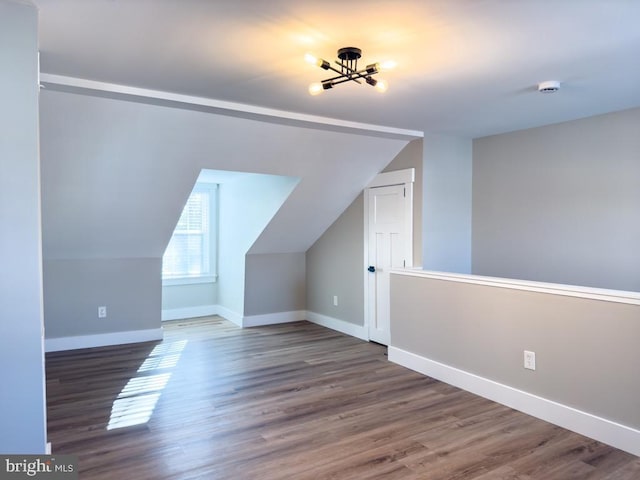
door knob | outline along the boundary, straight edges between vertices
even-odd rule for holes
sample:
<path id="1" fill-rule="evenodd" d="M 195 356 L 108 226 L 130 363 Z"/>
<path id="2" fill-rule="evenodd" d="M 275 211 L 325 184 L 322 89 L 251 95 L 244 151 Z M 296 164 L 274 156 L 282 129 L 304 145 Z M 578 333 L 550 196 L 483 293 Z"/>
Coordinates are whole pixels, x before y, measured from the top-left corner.
<path id="1" fill-rule="evenodd" d="M 376 270 L 374 266 L 369 266 L 367 270 L 372 273 L 374 273 Z"/>

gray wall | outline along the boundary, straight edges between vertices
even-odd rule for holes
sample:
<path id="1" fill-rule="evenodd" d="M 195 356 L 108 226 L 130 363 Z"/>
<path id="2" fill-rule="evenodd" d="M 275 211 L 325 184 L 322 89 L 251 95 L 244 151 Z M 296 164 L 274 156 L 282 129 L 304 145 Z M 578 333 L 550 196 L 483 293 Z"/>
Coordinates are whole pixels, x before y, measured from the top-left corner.
<path id="1" fill-rule="evenodd" d="M 36 8 L 25 4 L 0 1 L 0 63 L 2 70 L 0 77 L 0 200 L 0 315 L 0 377 L 2 384 L 0 398 L 0 451 L 4 454 L 41 454 L 45 452 L 46 430 L 43 337 L 40 192 L 38 146 L 38 105 L 37 38 L 38 16 Z"/>
<path id="2" fill-rule="evenodd" d="M 245 296 L 244 316 L 306 310 L 305 257 L 305 253 L 284 253 L 282 254 L 251 254 L 246 256 Z"/>
<path id="3" fill-rule="evenodd" d="M 358 325 L 364 325 L 364 207 L 363 194 L 360 194 L 356 199 L 312 247 L 306 253 L 306 306 L 307 310 Z M 333 295 L 338 295 L 338 306 L 333 305 Z"/>
<path id="4" fill-rule="evenodd" d="M 47 323 L 47 338 L 66 337 L 159 328 L 159 322 L 161 310 L 161 259 L 155 258 L 120 259 L 111 258 L 107 259 L 44 259 L 44 300 L 47 307 L 47 314 L 50 319 L 64 319 L 64 321 L 51 321 Z M 97 306 L 107 306 L 107 318 L 97 318 Z"/>
<path id="5" fill-rule="evenodd" d="M 187 284 L 183 285 L 163 285 L 162 290 L 162 310 L 181 309 L 192 307 L 216 305 L 218 302 L 218 297 L 217 292 L 219 283 L 214 283 Z"/>
<path id="6" fill-rule="evenodd" d="M 362 192 L 333 224 L 324 233 L 306 253 L 306 277 L 307 289 L 306 298 L 307 310 L 316 313 L 358 325 L 364 325 L 364 203 Z M 415 167 L 416 180 L 414 184 L 414 265 L 420 265 L 422 244 L 422 197 L 423 193 L 422 182 L 422 140 L 418 139 L 409 143 L 383 171 L 385 172 Z M 334 306 L 332 298 L 338 295 L 338 306 Z"/>
<path id="7" fill-rule="evenodd" d="M 640 306 L 633 305 L 415 277 L 391 275 L 391 307 L 392 317 L 391 342 L 393 346 L 442 363 L 619 423 L 636 429 L 640 429 L 640 384 L 637 380 L 640 355 L 637 342 L 640 337 Z M 523 353 L 524 349 L 536 352 L 537 369 L 533 372 L 523 368 Z"/>
<path id="8" fill-rule="evenodd" d="M 640 108 L 615 113 L 474 140 L 473 199 L 473 273 L 478 274 L 625 290 L 640 291 L 640 151 Z"/>
<path id="9" fill-rule="evenodd" d="M 424 142 L 423 233 L 423 269 L 459 273 L 471 273 L 472 176 L 472 143 L 470 139 L 431 134 L 425 134 Z"/>

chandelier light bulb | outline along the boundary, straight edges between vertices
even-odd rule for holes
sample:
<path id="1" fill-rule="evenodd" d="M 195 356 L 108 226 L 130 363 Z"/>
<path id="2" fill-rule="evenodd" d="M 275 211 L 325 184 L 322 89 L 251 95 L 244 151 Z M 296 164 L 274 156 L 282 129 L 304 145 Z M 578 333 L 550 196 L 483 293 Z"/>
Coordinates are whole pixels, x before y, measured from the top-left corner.
<path id="1" fill-rule="evenodd" d="M 310 94 L 314 96 L 318 95 L 324 91 L 323 85 L 320 83 L 313 83 L 309 86 L 308 90 Z"/>
<path id="2" fill-rule="evenodd" d="M 306 53 L 304 57 L 305 61 L 310 64 L 321 67 L 322 68 L 326 70 L 330 69 L 330 63 L 325 60 L 321 58 L 319 58 L 310 53 Z"/>
<path id="3" fill-rule="evenodd" d="M 390 70 L 396 67 L 398 63 L 392 60 L 388 60 L 377 64 L 379 65 L 378 66 L 380 71 L 385 71 Z"/>
<path id="4" fill-rule="evenodd" d="M 382 93 L 387 91 L 388 86 L 386 82 L 386 81 L 383 80 L 379 78 L 374 86 L 375 89 Z"/>

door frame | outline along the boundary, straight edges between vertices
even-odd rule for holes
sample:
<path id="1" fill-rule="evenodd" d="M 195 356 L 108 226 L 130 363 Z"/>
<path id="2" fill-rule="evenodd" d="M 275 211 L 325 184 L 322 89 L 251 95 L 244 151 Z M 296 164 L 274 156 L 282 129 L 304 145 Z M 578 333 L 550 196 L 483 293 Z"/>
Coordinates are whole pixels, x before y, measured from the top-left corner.
<path id="1" fill-rule="evenodd" d="M 415 181 L 415 168 L 409 168 L 393 171 L 380 173 L 365 187 L 364 194 L 364 242 L 363 265 L 364 303 L 364 328 L 367 342 L 369 340 L 370 313 L 369 277 L 370 273 L 367 270 L 369 250 L 369 197 L 372 188 L 397 185 L 405 185 L 406 197 L 408 200 L 405 204 L 405 225 L 407 226 L 408 234 L 405 243 L 405 253 L 406 263 L 405 268 L 409 268 L 413 267 L 413 185 Z"/>

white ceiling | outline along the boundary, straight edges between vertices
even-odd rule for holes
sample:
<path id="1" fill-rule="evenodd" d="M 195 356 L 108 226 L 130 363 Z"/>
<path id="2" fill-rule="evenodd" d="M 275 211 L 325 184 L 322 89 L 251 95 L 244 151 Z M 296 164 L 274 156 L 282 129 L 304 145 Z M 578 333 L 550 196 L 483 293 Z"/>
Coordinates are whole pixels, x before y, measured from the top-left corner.
<path id="1" fill-rule="evenodd" d="M 40 40 L 42 72 L 211 98 L 400 128 L 476 137 L 640 106 L 640 0 L 403 0 L 399 1 L 309 0 L 34 0 L 40 9 Z M 383 95 L 366 85 L 345 84 L 314 98 L 307 93 L 307 84 L 327 77 L 326 72 L 303 62 L 303 55 L 310 51 L 333 62 L 337 48 L 354 45 L 363 49 L 363 63 L 392 59 L 399 65 L 385 76 L 391 88 Z M 538 82 L 553 79 L 563 81 L 562 91 L 544 96 L 535 90 Z"/>

